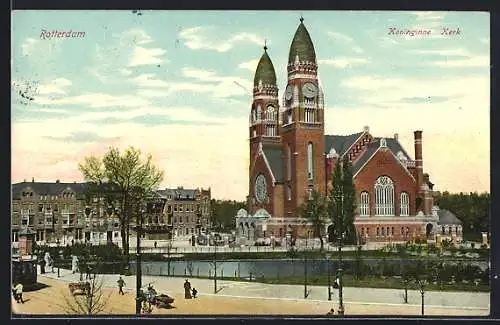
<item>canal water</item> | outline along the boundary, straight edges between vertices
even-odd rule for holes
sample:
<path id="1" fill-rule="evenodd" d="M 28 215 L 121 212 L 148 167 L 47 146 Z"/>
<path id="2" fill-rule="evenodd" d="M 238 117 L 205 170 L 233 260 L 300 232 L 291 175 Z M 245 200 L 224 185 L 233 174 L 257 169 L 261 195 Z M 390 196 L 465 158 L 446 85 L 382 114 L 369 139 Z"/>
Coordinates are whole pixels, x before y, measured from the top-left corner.
<path id="1" fill-rule="evenodd" d="M 257 277 L 275 278 L 284 277 L 299 276 L 304 275 L 305 270 L 304 266 L 307 265 L 307 274 L 311 276 L 327 275 L 329 270 L 333 273 L 339 266 L 338 260 L 323 260 L 308 259 L 307 262 L 303 259 L 289 259 L 271 260 L 260 259 L 256 260 L 231 260 L 217 261 L 217 271 L 218 277 L 236 277 L 240 278 Z M 209 277 L 214 275 L 214 261 L 155 261 L 153 262 L 142 262 L 142 268 L 143 275 L 161 276 L 165 276 L 169 275 L 174 276 L 198 276 Z M 451 264 L 462 263 L 481 267 L 482 272 L 489 267 L 489 262 L 485 260 L 478 260 L 474 261 L 466 260 L 453 260 L 445 262 Z M 343 269 L 348 272 L 354 270 L 359 262 L 353 259 L 345 259 L 342 264 Z M 363 259 L 361 263 L 373 267 L 379 265 L 381 259 Z M 398 270 L 403 261 L 395 259 L 393 260 L 386 260 L 387 264 L 394 267 Z M 414 259 L 404 262 L 408 265 L 415 263 Z M 131 270 L 135 272 L 135 261 L 131 263 Z"/>

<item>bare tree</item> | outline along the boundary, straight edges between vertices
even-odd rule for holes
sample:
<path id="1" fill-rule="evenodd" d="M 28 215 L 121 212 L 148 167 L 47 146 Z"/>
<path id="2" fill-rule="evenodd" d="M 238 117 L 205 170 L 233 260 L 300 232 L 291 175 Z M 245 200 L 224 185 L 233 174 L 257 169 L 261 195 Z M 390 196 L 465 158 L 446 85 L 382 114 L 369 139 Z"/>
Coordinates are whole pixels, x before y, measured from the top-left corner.
<path id="1" fill-rule="evenodd" d="M 65 304 L 63 306 L 66 313 L 72 315 L 95 315 L 103 312 L 107 306 L 111 293 L 107 294 L 104 293 L 103 282 L 102 278 L 96 274 L 91 274 L 88 281 L 83 282 L 79 282 L 83 285 L 79 289 L 83 289 L 81 294 L 76 294 L 76 292 L 72 292 L 69 296 L 67 294 L 63 296 Z"/>

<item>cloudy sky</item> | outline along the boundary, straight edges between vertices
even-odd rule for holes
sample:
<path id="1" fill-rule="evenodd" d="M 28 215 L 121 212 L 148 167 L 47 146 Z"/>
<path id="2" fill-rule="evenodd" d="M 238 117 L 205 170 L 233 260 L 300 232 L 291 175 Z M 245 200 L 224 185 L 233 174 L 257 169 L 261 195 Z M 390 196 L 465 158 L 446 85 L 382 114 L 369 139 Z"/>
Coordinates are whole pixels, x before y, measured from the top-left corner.
<path id="1" fill-rule="evenodd" d="M 113 11 L 15 11 L 12 17 L 12 182 L 34 179 L 41 181 L 82 181 L 76 164 L 90 154 L 102 155 L 110 145 L 122 148 L 132 145 L 152 154 L 155 161 L 165 172 L 164 186 L 211 187 L 213 197 L 243 200 L 248 192 L 248 121 L 253 75 L 266 38 L 277 75 L 281 99 L 286 80 L 286 62 L 291 41 L 299 22 L 300 12 L 281 12 Z M 413 130 L 423 129 L 424 170 L 429 173 L 438 190 L 461 191 L 490 191 L 489 76 L 489 15 L 485 13 L 461 12 L 322 12 L 306 11 L 303 15 L 316 49 L 320 79 L 325 92 L 326 130 L 328 134 L 346 134 L 360 132 L 366 124 L 373 135 L 390 137 L 396 132 L 409 153 L 413 153 Z M 430 30 L 432 34 L 424 36 L 398 35 L 389 31 L 392 26 L 398 30 Z M 459 31 L 459 35 L 441 35 L 443 27 Z M 74 37 L 49 37 L 54 32 L 70 32 Z"/>

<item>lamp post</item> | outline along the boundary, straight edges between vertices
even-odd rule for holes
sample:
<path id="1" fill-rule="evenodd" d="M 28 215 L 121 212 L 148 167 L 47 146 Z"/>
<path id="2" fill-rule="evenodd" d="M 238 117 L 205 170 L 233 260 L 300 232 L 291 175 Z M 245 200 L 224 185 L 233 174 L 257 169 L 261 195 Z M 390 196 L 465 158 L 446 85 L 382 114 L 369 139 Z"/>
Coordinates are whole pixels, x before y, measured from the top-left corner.
<path id="1" fill-rule="evenodd" d="M 326 255 L 327 263 L 327 276 L 328 294 L 328 300 L 331 301 L 331 276 L 330 263 L 331 255 L 329 254 Z"/>
<path id="2" fill-rule="evenodd" d="M 304 299 L 307 299 L 308 294 L 307 291 L 307 275 L 308 277 L 307 270 L 307 266 L 308 262 L 307 255 L 307 247 L 304 251 Z"/>
<path id="3" fill-rule="evenodd" d="M 343 238 L 345 234 L 344 231 L 344 209 L 343 205 L 344 197 L 343 193 L 337 193 L 336 199 L 340 206 L 338 210 L 339 210 L 339 214 L 337 217 L 337 233 L 339 262 L 338 273 L 339 301 L 338 315 L 344 315 L 343 295 L 342 264 L 342 257 L 343 259 L 342 252 Z M 343 176 L 341 179 L 343 180 Z"/>
<path id="4" fill-rule="evenodd" d="M 138 223 L 136 226 L 137 245 L 136 250 L 136 314 L 139 315 L 141 314 L 141 303 L 142 299 L 141 295 L 142 279 L 141 258 L 140 247 L 140 242 L 143 229 L 142 230 L 143 220 L 143 215 L 145 211 L 142 206 L 137 217 L 138 219 Z"/>
<path id="5" fill-rule="evenodd" d="M 424 313 L 424 303 L 425 287 L 426 281 L 424 280 L 420 280 L 419 283 L 420 287 L 421 299 L 421 314 L 423 317 Z"/>
<path id="6" fill-rule="evenodd" d="M 213 239 L 214 245 L 214 294 L 217 294 L 217 242 L 214 234 L 214 241 Z"/>

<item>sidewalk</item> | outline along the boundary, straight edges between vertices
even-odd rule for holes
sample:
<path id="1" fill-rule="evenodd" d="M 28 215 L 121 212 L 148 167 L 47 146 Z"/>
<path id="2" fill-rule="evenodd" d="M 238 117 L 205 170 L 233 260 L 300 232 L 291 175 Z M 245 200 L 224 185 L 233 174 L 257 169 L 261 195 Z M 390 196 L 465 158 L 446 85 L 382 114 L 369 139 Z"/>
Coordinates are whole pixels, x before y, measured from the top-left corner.
<path id="1" fill-rule="evenodd" d="M 290 300 L 304 300 L 304 285 L 281 285 L 217 280 L 218 291 L 217 296 Z M 345 304 L 411 306 L 421 306 L 421 296 L 419 291 L 408 291 L 408 304 L 403 303 L 404 290 L 390 289 L 344 287 L 343 294 Z M 432 308 L 446 308 L 489 311 L 490 293 L 460 292 L 443 292 L 433 291 L 425 293 L 425 306 Z M 151 282 L 158 292 L 176 295 L 184 293 L 183 284 L 185 279 L 189 279 L 191 285 L 197 289 L 200 295 L 214 295 L 214 279 L 199 279 L 186 277 L 142 276 L 142 283 L 145 288 Z M 60 279 L 57 278 L 57 268 L 55 273 L 47 273 L 40 276 L 67 282 L 79 282 L 80 274 L 72 274 L 70 270 L 60 269 Z M 327 301 L 327 288 L 323 286 L 308 286 L 308 301 Z M 105 286 L 111 288 L 117 288 L 118 275 L 101 275 Z M 136 276 L 122 276 L 126 284 L 124 290 L 135 292 Z M 332 301 L 338 301 L 338 290 L 332 290 Z"/>

